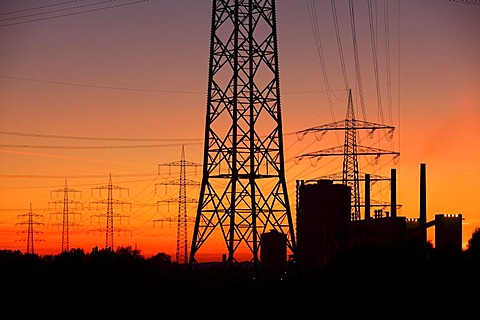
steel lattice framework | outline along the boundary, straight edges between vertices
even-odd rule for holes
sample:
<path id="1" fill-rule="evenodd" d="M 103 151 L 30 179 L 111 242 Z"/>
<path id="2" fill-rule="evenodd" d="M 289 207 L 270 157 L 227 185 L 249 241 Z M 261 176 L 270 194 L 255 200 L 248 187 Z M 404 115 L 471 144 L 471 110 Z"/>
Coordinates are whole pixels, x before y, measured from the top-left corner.
<path id="1" fill-rule="evenodd" d="M 351 91 L 349 91 L 347 113 L 345 123 L 344 153 L 342 176 L 342 183 L 350 187 L 352 193 L 353 211 L 351 216 L 351 220 L 360 220 L 360 202 L 359 179 L 359 173 L 357 153 L 357 143 L 356 138 L 357 134 L 355 128 L 355 118 Z"/>
<path id="2" fill-rule="evenodd" d="M 80 213 L 70 210 L 71 206 L 75 206 L 76 209 L 81 203 L 72 199 L 68 199 L 70 194 L 80 194 L 81 191 L 68 188 L 67 181 L 66 179 L 64 188 L 62 188 L 51 191 L 51 193 L 56 193 L 58 198 L 58 194 L 63 194 L 63 200 L 51 201 L 55 205 L 60 204 L 64 207 L 62 212 L 55 212 L 55 214 L 62 214 L 62 243 L 61 252 L 67 252 L 70 250 L 69 239 L 69 230 L 72 225 L 75 225 L 69 220 L 70 216 L 75 215 Z"/>
<path id="3" fill-rule="evenodd" d="M 156 203 L 165 202 L 169 203 L 174 202 L 178 202 L 177 229 L 176 252 L 176 263 L 188 264 L 188 229 L 187 224 L 192 220 L 188 217 L 187 208 L 187 203 L 197 203 L 198 199 L 187 197 L 187 186 L 198 186 L 201 184 L 197 181 L 187 179 L 187 167 L 195 167 L 193 168 L 201 167 L 201 164 L 185 160 L 185 146 L 182 144 L 181 160 L 163 164 L 159 164 L 159 175 L 160 173 L 160 167 L 164 166 L 173 167 L 179 167 L 179 179 L 171 179 L 158 184 L 169 185 L 178 185 L 179 187 L 178 198 L 162 200 Z M 170 217 L 165 219 L 157 219 L 153 222 L 164 221 L 171 221 Z"/>
<path id="4" fill-rule="evenodd" d="M 114 222 L 115 218 L 120 218 L 124 216 L 114 212 L 114 207 L 120 205 L 122 206 L 127 204 L 131 207 L 131 204 L 122 200 L 114 199 L 113 194 L 114 190 L 118 191 L 125 190 L 128 192 L 128 189 L 117 185 L 113 185 L 112 181 L 112 177 L 110 173 L 108 185 L 92 188 L 92 192 L 95 189 L 100 192 L 103 190 L 107 190 L 107 199 L 98 200 L 90 203 L 102 204 L 106 205 L 106 214 L 100 214 L 95 216 L 106 218 L 105 237 L 105 249 L 114 251 L 114 231 L 122 231 L 126 232 L 127 230 L 123 228 L 114 227 Z M 103 229 L 99 227 L 98 231 L 103 231 Z"/>
<path id="5" fill-rule="evenodd" d="M 38 214 L 33 212 L 32 209 L 32 205 L 30 202 L 30 208 L 29 212 L 18 216 L 19 217 L 23 218 L 27 218 L 27 220 L 16 224 L 19 225 L 27 224 L 27 231 L 22 231 L 19 233 L 27 233 L 27 241 L 26 239 L 27 244 L 26 253 L 29 254 L 33 254 L 35 253 L 34 248 L 34 242 L 37 241 L 41 241 L 43 240 L 34 239 L 34 235 L 40 233 L 44 233 L 41 231 L 34 230 L 34 226 L 37 225 L 43 225 L 44 223 L 34 220 L 37 218 L 43 218 L 43 215 Z"/>
<path id="6" fill-rule="evenodd" d="M 257 271 L 260 264 L 259 254 L 261 234 L 274 230 L 285 235 L 288 249 L 294 254 L 295 248 L 295 238 L 286 185 L 282 136 L 275 0 L 213 0 L 211 33 L 203 171 L 199 200 L 190 254 L 190 265 L 196 264 L 195 255 L 214 232 L 220 233 L 227 250 L 227 265 L 230 269 L 239 262 L 236 253 L 245 248 L 251 258 L 248 262 Z"/>

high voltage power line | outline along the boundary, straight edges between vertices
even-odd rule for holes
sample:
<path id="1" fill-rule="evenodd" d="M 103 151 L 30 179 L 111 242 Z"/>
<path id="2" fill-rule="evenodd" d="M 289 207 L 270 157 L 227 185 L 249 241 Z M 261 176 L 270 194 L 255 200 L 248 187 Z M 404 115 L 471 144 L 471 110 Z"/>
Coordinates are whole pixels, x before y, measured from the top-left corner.
<path id="1" fill-rule="evenodd" d="M 172 147 L 186 145 L 192 145 L 201 143 L 201 139 L 197 138 L 173 139 L 134 138 L 123 138 L 101 137 L 91 137 L 77 136 L 57 135 L 15 132 L 5 131 L 0 131 L 0 135 L 6 135 L 26 137 L 40 138 L 61 139 L 93 141 L 108 141 L 129 142 L 152 141 L 169 141 L 173 142 L 178 141 L 178 143 L 156 144 L 151 144 L 147 145 L 141 144 L 130 145 L 100 146 L 87 146 L 57 145 L 41 145 L 19 144 L 1 144 L 0 147 L 5 148 L 23 148 L 46 149 L 123 149 L 146 148 Z M 189 143 L 185 141 L 192 141 Z"/>
<path id="2" fill-rule="evenodd" d="M 9 135 L 30 137 L 43 138 L 67 139 L 78 140 L 91 140 L 114 141 L 200 141 L 202 140 L 197 138 L 175 139 L 171 138 L 167 139 L 137 138 L 126 138 L 104 137 L 91 137 L 79 136 L 57 135 L 46 134 L 30 133 L 16 132 L 6 131 L 0 131 L 0 135 Z"/>
<path id="3" fill-rule="evenodd" d="M 450 2 L 454 2 L 458 3 L 474 5 L 480 5 L 480 1 L 478 0 L 449 0 Z"/>
<path id="4" fill-rule="evenodd" d="M 0 19 L 0 22 L 8 21 L 18 19 L 28 18 L 41 15 L 53 13 L 61 12 L 69 10 L 75 10 L 73 9 L 88 7 L 102 4 L 111 2 L 110 0 L 106 0 L 106 1 L 99 2 L 79 5 L 77 6 L 52 10 L 46 12 L 42 12 L 32 13 L 26 15 L 14 17 Z M 29 11 L 36 10 L 48 7 L 71 3 L 77 3 L 81 1 L 76 0 L 78 1 L 72 1 L 56 4 L 54 4 L 47 6 L 33 8 L 22 10 L 24 11 Z M 23 11 L 21 10 L 20 10 L 15 12 L 17 12 L 18 13 Z"/>
<path id="5" fill-rule="evenodd" d="M 0 75 L 0 78 L 10 79 L 17 80 L 42 83 L 60 85 L 101 89 L 116 90 L 123 91 L 146 92 L 160 93 L 171 94 L 205 94 L 205 92 L 201 91 L 170 90 L 151 89 L 145 88 L 138 88 L 122 87 L 101 85 L 91 84 L 77 83 L 58 81 L 21 77 L 4 75 Z M 343 89 L 333 89 L 331 88 L 327 90 L 316 90 L 294 91 L 283 91 L 282 94 L 310 94 L 323 93 L 337 91 L 346 91 Z"/>
<path id="6" fill-rule="evenodd" d="M 93 3 L 66 8 L 48 11 L 39 13 L 24 15 L 24 16 L 1 19 L 0 21 L 0 27 L 3 27 L 21 24 L 33 22 L 53 19 L 63 17 L 76 15 L 86 13 L 94 12 L 102 10 L 114 8 L 121 7 L 129 5 L 136 4 L 148 1 L 149 0 L 139 0 L 125 3 L 121 3 L 113 5 L 92 9 L 61 14 L 38 18 L 4 24 L 1 24 L 3 22 L 17 19 L 30 18 L 34 16 L 45 15 L 53 13 L 57 13 L 62 11 L 73 10 L 81 8 L 103 4 L 107 3 L 111 3 L 112 1 L 109 0 L 105 1 Z M 15 11 L 3 14 L 11 14 L 26 11 L 40 9 L 48 7 L 47 5 L 42 7 L 38 7 Z M 76 1 L 71 1 L 62 3 L 57 5 L 70 3 L 75 2 L 80 2 L 81 0 Z"/>
<path id="7" fill-rule="evenodd" d="M 126 138 L 104 137 L 90 137 L 80 136 L 58 135 L 47 134 L 31 133 L 20 132 L 4 131 L 0 131 L 0 135 L 7 135 L 28 137 L 41 138 L 63 139 L 78 140 L 103 141 L 117 141 L 121 142 L 130 141 L 134 142 L 149 141 L 175 141 L 182 142 L 189 141 L 196 142 L 203 140 L 200 138 L 182 138 L 184 139 L 176 138 L 161 139 L 153 138 Z M 298 131 L 293 131 L 295 132 L 284 133 L 285 136 L 295 135 Z"/>
<path id="8" fill-rule="evenodd" d="M 37 186 L 9 187 L 0 187 L 0 190 L 9 189 L 34 189 L 53 188 L 58 188 L 58 185 L 54 186 L 50 185 L 48 186 L 42 185 L 44 186 Z M 141 182 L 152 181 L 156 180 L 156 176 L 155 178 L 146 179 L 142 179 L 125 181 L 119 181 L 119 183 L 132 183 Z M 96 183 L 86 183 L 84 184 L 76 184 L 73 186 L 77 187 L 94 186 L 98 184 Z M 97 177 L 100 178 L 104 178 L 105 176 L 104 174 L 103 177 Z"/>
<path id="9" fill-rule="evenodd" d="M 2 78 L 20 80 L 25 81 L 45 83 L 50 84 L 71 86 L 91 88 L 102 89 L 116 90 L 123 91 L 151 92 L 160 93 L 177 94 L 181 93 L 182 94 L 205 94 L 204 92 L 198 91 L 186 91 L 168 90 L 148 89 L 136 88 L 120 87 L 99 85 L 89 84 L 73 83 L 58 81 L 45 80 L 20 77 L 1 75 L 0 76 Z"/>
<path id="10" fill-rule="evenodd" d="M 72 1 L 68 1 L 60 3 L 45 5 L 37 7 L 28 8 L 19 10 L 1 13 L 0 12 L 0 16 L 19 13 L 36 10 L 41 9 L 43 9 L 58 6 L 70 3 L 78 2 L 78 0 L 70 0 Z"/>
<path id="11" fill-rule="evenodd" d="M 0 178 L 36 178 L 43 179 L 50 178 L 52 179 L 65 178 L 65 175 L 39 175 L 17 174 L 0 174 Z M 79 174 L 75 175 L 66 175 L 70 178 L 104 178 L 107 176 L 104 174 Z M 143 177 L 155 175 L 153 174 L 113 174 L 110 176 L 115 177 Z"/>
<path id="12" fill-rule="evenodd" d="M 69 146 L 63 145 L 65 146 L 55 145 L 30 145 L 8 144 L 0 145 L 1 148 L 22 148 L 45 149 L 63 149 L 61 150 L 70 149 L 82 150 L 89 149 L 126 149 L 149 148 L 167 147 L 180 146 L 186 144 L 184 143 L 177 144 L 164 144 L 142 145 L 138 145 L 116 146 Z M 190 145 L 195 144 L 199 144 L 202 142 L 198 142 L 194 143 L 189 143 Z"/>

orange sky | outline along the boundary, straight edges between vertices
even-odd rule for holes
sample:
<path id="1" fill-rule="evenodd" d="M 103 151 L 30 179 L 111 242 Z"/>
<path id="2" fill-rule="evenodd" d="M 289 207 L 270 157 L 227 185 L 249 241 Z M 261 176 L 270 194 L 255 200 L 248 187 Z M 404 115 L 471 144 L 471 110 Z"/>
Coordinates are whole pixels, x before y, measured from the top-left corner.
<path id="1" fill-rule="evenodd" d="M 177 178 L 178 168 L 158 170 L 158 165 L 180 160 L 181 146 L 185 144 L 186 160 L 200 164 L 202 160 L 205 119 L 211 4 L 210 0 L 134 1 L 117 0 L 115 5 L 94 5 L 101 1 L 83 0 L 80 8 L 78 3 L 59 5 L 60 1 L 3 0 L 0 6 L 0 248 L 26 251 L 25 215 L 31 205 L 38 218 L 35 253 L 56 255 L 61 249 L 61 217 L 56 190 L 63 187 L 67 178 L 69 188 L 81 191 L 76 200 L 84 204 L 71 218 L 70 247 L 82 247 L 87 251 L 105 245 L 105 234 L 97 230 L 106 227 L 102 209 L 96 210 L 94 203 L 102 199 L 96 188 L 106 185 L 111 173 L 113 184 L 129 190 L 114 197 L 132 205 L 115 210 L 123 218 L 114 223 L 123 231 L 115 233 L 114 244 L 136 246 L 146 257 L 163 251 L 175 258 L 178 205 L 164 201 L 178 197 L 178 187 L 164 184 L 167 180 Z M 376 142 L 375 146 L 401 152 L 395 164 L 390 156 L 382 157 L 377 165 L 370 159 L 360 159 L 361 171 L 389 176 L 391 167 L 397 169 L 397 203 L 402 205 L 399 216 L 419 217 L 419 163 L 427 163 L 427 220 L 433 220 L 436 213 L 463 213 L 463 246 L 480 223 L 480 213 L 474 201 L 478 195 L 480 179 L 480 92 L 477 85 L 480 68 L 480 6 L 441 0 L 388 0 L 389 23 L 386 29 L 384 21 L 384 1 L 373 1 L 380 68 L 379 74 L 385 122 L 396 127 L 393 140 Z M 347 102 L 330 1 L 278 0 L 277 6 L 280 76 L 286 169 L 291 205 L 295 204 L 295 180 L 315 178 L 341 171 L 341 159 L 321 158 L 316 164 L 304 159 L 297 164 L 293 159 L 303 153 L 327 148 L 342 142 L 331 131 L 318 142 L 312 134 L 299 141 L 295 131 L 344 119 Z M 378 98 L 376 94 L 367 4 L 355 2 L 357 40 L 367 121 L 379 122 Z M 362 119 L 358 87 L 355 80 L 352 40 L 347 1 L 337 1 L 336 9 L 348 80 L 353 92 L 357 118 Z M 322 68 L 312 28 L 319 31 L 326 69 Z M 221 240 L 211 239 L 212 254 L 219 258 L 225 250 Z M 389 200 L 389 185 L 378 187 L 371 196 Z M 326 93 L 324 70 L 332 91 L 331 106 Z M 200 181 L 200 171 L 188 170 L 189 179 Z M 390 70 L 391 103 L 387 99 L 387 70 Z M 389 43 L 390 69 L 386 68 L 386 38 Z M 196 198 L 198 190 L 191 186 L 187 196 Z M 188 206 L 189 217 L 194 218 L 195 206 Z M 187 233 L 191 237 L 193 226 L 191 222 Z M 309 20 L 315 12 L 316 21 Z M 431 231 L 428 239 L 435 241 Z"/>

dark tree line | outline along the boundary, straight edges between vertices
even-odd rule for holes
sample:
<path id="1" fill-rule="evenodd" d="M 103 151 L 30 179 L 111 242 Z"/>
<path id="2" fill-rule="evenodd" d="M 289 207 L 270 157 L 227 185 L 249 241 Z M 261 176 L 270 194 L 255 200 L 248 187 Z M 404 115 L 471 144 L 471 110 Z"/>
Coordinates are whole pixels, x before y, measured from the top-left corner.
<path id="1" fill-rule="evenodd" d="M 128 247 L 120 247 L 115 250 L 94 248 L 89 252 L 77 248 L 55 255 L 42 256 L 9 250 L 0 250 L 0 317 L 7 315 L 19 318 L 46 316 L 50 318 L 137 319 L 161 318 L 166 319 L 240 319 L 269 317 L 296 319 L 320 318 L 326 315 L 338 317 L 364 314 L 372 316 L 378 313 L 398 310 L 397 316 L 412 314 L 408 303 L 414 304 L 418 315 L 446 315 L 447 310 L 457 317 L 476 309 L 478 296 L 474 294 L 480 287 L 480 228 L 476 228 L 465 250 L 459 252 L 446 248 L 438 252 L 431 246 L 416 247 L 414 243 L 400 259 L 385 251 L 365 249 L 350 254 L 318 271 L 315 275 L 298 273 L 293 269 L 283 279 L 274 281 L 262 281 L 249 277 L 235 278 L 220 264 L 206 264 L 199 273 L 192 273 L 184 266 L 172 261 L 170 256 L 162 252 L 146 259 L 139 250 Z M 419 252 L 428 253 L 419 259 Z"/>

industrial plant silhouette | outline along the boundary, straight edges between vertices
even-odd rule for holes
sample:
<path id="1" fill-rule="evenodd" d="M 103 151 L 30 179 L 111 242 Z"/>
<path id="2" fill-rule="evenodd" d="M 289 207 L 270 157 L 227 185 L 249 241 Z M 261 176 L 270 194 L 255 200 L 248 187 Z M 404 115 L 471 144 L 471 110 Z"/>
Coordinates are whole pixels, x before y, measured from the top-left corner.
<path id="1" fill-rule="evenodd" d="M 346 121 L 304 130 L 300 132 L 342 129 L 346 133 L 343 147 L 329 150 L 328 154 L 340 154 L 344 157 L 341 184 L 335 184 L 331 181 L 297 181 L 297 222 L 295 231 L 285 179 L 282 120 L 280 97 L 275 1 L 249 1 L 243 2 L 213 1 L 204 150 L 203 174 L 190 254 L 189 269 L 194 268 L 197 262 L 195 257 L 216 231 L 222 235 L 225 245 L 224 263 L 233 275 L 235 268 L 247 269 L 253 277 L 275 274 L 279 276 L 286 270 L 289 261 L 301 269 L 315 269 L 324 266 L 346 252 L 371 247 L 400 251 L 411 241 L 427 245 L 427 227 L 436 226 L 436 243 L 438 247 L 462 248 L 462 214 L 438 215 L 433 222 L 426 222 L 425 164 L 421 164 L 420 213 L 417 220 L 397 216 L 396 189 L 396 171 L 392 168 L 390 180 L 391 192 L 390 214 L 379 209 L 370 215 L 370 174 L 360 175 L 358 161 L 360 155 L 389 155 L 400 156 L 398 152 L 357 145 L 357 131 L 364 129 L 371 131 L 385 129 L 391 135 L 395 127 L 355 119 L 351 90 L 349 90 Z M 366 181 L 364 202 L 360 203 L 360 181 Z M 243 249 L 250 253 L 250 259 L 237 259 L 237 253 Z M 324 151 L 299 156 L 304 157 L 322 156 Z M 361 220 L 361 207 L 365 209 Z"/>
<path id="2" fill-rule="evenodd" d="M 145 260 L 137 249 L 113 247 L 113 212 L 110 205 L 107 214 L 106 248 L 95 248 L 89 253 L 68 247 L 68 233 L 62 233 L 62 251 L 60 255 L 40 258 L 33 253 L 33 241 L 25 256 L 17 252 L 2 251 L 0 289 L 7 297 L 2 300 L 2 313 L 29 316 L 63 314 L 52 310 L 61 308 L 80 317 L 135 318 L 146 317 L 236 319 L 264 316 L 319 317 L 328 312 L 336 316 L 367 314 L 386 308 L 397 308 L 399 315 L 408 311 L 400 306 L 401 298 L 420 302 L 438 302 L 446 291 L 454 303 L 463 303 L 467 283 L 479 285 L 478 268 L 480 264 L 471 250 L 467 256 L 462 250 L 462 213 L 436 214 L 434 220 L 426 221 L 426 163 L 420 163 L 419 218 L 411 219 L 397 215 L 396 170 L 392 169 L 389 179 L 391 194 L 389 212 L 382 208 L 371 211 L 370 187 L 371 175 L 358 172 L 358 156 L 369 152 L 398 155 L 396 151 L 376 150 L 356 145 L 356 130 L 378 128 L 393 129 L 386 125 L 357 121 L 353 113 L 353 104 L 350 93 L 345 122 L 307 130 L 346 130 L 344 148 L 338 151 L 345 157 L 341 183 L 334 179 L 296 180 L 296 215 L 292 214 L 285 175 L 279 77 L 275 1 L 214 1 L 213 6 L 202 180 L 188 262 L 185 241 L 178 242 L 177 261 L 162 253 Z M 196 257 L 215 233 L 220 233 L 227 251 L 221 262 L 199 263 Z M 179 237 L 185 240 L 186 214 L 183 210 L 178 217 Z M 427 228 L 435 228 L 435 248 L 427 240 Z M 237 253 L 243 250 L 250 254 L 247 260 L 239 259 Z M 364 182 L 363 203 L 358 185 Z M 318 153 L 301 155 L 305 157 L 319 156 Z M 180 195 L 185 205 L 186 197 L 183 191 Z M 111 178 L 107 190 L 114 188 Z M 186 164 L 182 153 L 183 169 Z M 351 306 L 355 311 L 344 309 Z"/>

